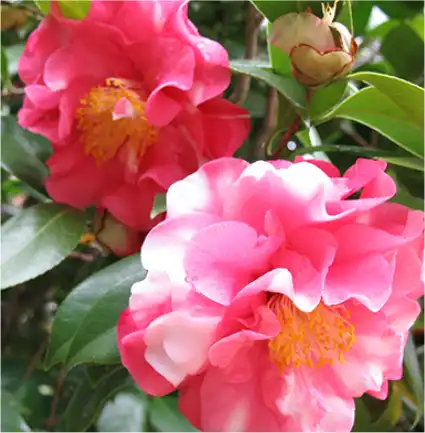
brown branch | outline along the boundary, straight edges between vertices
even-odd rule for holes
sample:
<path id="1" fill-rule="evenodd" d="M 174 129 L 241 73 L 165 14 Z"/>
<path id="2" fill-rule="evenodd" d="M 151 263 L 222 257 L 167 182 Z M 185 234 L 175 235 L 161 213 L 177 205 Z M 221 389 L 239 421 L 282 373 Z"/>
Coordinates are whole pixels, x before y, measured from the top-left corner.
<path id="1" fill-rule="evenodd" d="M 257 53 L 258 43 L 258 28 L 262 21 L 262 17 L 254 6 L 248 2 L 247 6 L 245 26 L 245 59 L 254 59 Z M 250 76 L 242 74 L 238 79 L 236 83 L 235 88 L 232 94 L 229 98 L 229 100 L 237 104 L 241 104 L 245 101 L 249 91 L 250 85 Z"/>
<path id="2" fill-rule="evenodd" d="M 278 93 L 275 88 L 271 87 L 269 91 L 265 113 L 265 115 L 261 129 L 258 134 L 254 141 L 253 152 L 253 156 L 257 159 L 264 159 L 265 155 L 266 145 L 271 135 L 276 127 L 277 121 L 278 99 Z"/>
<path id="3" fill-rule="evenodd" d="M 365 140 L 361 135 L 357 133 L 354 126 L 347 122 L 348 123 L 345 122 L 341 123 L 341 130 L 356 142 L 358 145 L 367 149 L 373 149 L 374 147 Z"/>
<path id="4" fill-rule="evenodd" d="M 57 379 L 56 386 L 51 405 L 49 417 L 45 422 L 47 426 L 49 431 L 53 431 L 53 427 L 57 422 L 56 417 L 56 413 L 59 401 L 59 398 L 62 386 L 66 373 L 66 367 L 62 366 Z"/>
<path id="5" fill-rule="evenodd" d="M 35 354 L 31 359 L 25 372 L 23 377 L 23 381 L 24 381 L 28 380 L 36 366 L 37 362 L 41 356 L 48 342 L 49 338 L 50 337 L 48 337 L 44 339 L 39 348 Z"/>

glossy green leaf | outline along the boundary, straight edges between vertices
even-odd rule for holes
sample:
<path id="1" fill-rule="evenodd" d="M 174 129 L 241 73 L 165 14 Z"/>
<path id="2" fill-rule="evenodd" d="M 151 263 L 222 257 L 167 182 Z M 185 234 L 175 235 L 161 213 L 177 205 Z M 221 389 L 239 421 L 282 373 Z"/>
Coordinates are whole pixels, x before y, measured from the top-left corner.
<path id="1" fill-rule="evenodd" d="M 280 75 L 287 76 L 291 75 L 291 61 L 289 56 L 285 52 L 271 44 L 269 41 L 269 37 L 271 32 L 272 24 L 269 22 L 267 26 L 268 50 L 269 57 L 270 61 L 273 71 Z"/>
<path id="2" fill-rule="evenodd" d="M 19 412 L 19 405 L 12 395 L 2 389 L 1 396 L 1 432 L 27 432 L 31 431 L 25 421 L 22 417 Z"/>
<path id="3" fill-rule="evenodd" d="M 50 344 L 45 364 L 49 367 L 59 362 L 64 362 L 70 367 L 81 363 L 112 364 L 119 362 L 119 355 L 116 345 L 116 324 L 120 314 L 127 306 L 132 284 L 143 279 L 146 273 L 140 262 L 140 254 L 136 254 L 119 261 L 94 274 L 76 287 L 62 303 L 55 317 L 52 329 Z"/>
<path id="4" fill-rule="evenodd" d="M 424 74 L 424 42 L 418 34 L 407 24 L 404 23 L 390 30 L 383 40 L 380 50 L 381 55 L 392 65 L 397 76 L 412 81 L 416 80 Z"/>
<path id="5" fill-rule="evenodd" d="M 418 408 L 418 411 L 416 415 L 415 424 L 417 423 L 424 412 L 424 389 L 423 366 L 421 367 L 417 356 L 414 343 L 411 335 L 409 335 L 404 353 L 404 373 L 403 375 L 404 381 L 408 389 L 415 398 L 415 403 Z"/>
<path id="6" fill-rule="evenodd" d="M 112 375 L 102 380 L 93 390 L 88 380 L 84 380 L 75 392 L 67 407 L 64 415 L 65 419 L 66 431 L 73 432 L 82 432 L 86 431 L 96 418 L 106 401 L 113 395 L 123 389 L 131 385 L 127 371 L 121 368 Z"/>
<path id="7" fill-rule="evenodd" d="M 379 8 L 387 15 L 392 18 L 398 19 L 411 18 L 422 11 L 423 13 L 423 2 L 419 1 L 409 1 L 411 0 L 403 1 L 395 1 L 392 0 L 388 1 L 379 1 Z"/>
<path id="8" fill-rule="evenodd" d="M 39 160 L 32 149 L 28 145 L 22 135 L 13 135 L 2 127 L 2 135 L 1 133 L 2 142 L 1 163 L 3 168 L 36 190 L 43 193 L 44 192 L 43 181 L 48 175 L 47 167 Z"/>
<path id="9" fill-rule="evenodd" d="M 376 130 L 412 154 L 423 157 L 424 153 L 423 142 L 423 128 L 418 125 L 416 121 L 394 102 L 384 94 L 374 87 L 368 87 L 347 98 L 324 118 L 322 118 L 321 122 L 331 119 L 335 117 L 349 119 L 363 124 L 371 128 Z"/>
<path id="10" fill-rule="evenodd" d="M 418 125 L 424 128 L 424 89 L 412 83 L 396 77 L 372 72 L 358 72 L 347 77 L 348 79 L 364 81 L 375 87 L 389 98 L 416 121 Z"/>
<path id="11" fill-rule="evenodd" d="M 141 392 L 122 391 L 117 394 L 114 399 L 106 403 L 96 423 L 97 431 L 102 432 L 141 432 L 145 431 L 147 418 L 148 400 L 147 396 Z"/>
<path id="12" fill-rule="evenodd" d="M 270 86 L 275 88 L 295 106 L 298 108 L 304 109 L 306 105 L 306 101 L 305 97 L 306 93 L 305 89 L 291 76 L 280 76 L 271 71 L 270 66 L 260 67 L 257 61 L 237 60 L 230 63 L 231 70 L 236 73 L 248 75 L 252 77 L 263 81 Z"/>
<path id="13" fill-rule="evenodd" d="M 40 204 L 25 210 L 8 220 L 1 228 L 1 260 L 0 264 L 1 274 L 1 289 L 8 288 L 39 276 L 60 263 L 77 245 L 84 229 L 85 221 L 83 214 L 65 205 L 48 203 L 50 204 Z"/>
<path id="14" fill-rule="evenodd" d="M 180 412 L 178 409 L 178 402 L 176 397 L 172 396 L 168 396 L 166 397 L 154 398 L 150 400 L 149 411 L 149 420 L 151 425 L 159 432 L 193 432 L 197 431 L 186 419 Z"/>
<path id="15" fill-rule="evenodd" d="M 348 29 L 352 29 L 354 30 L 353 34 L 356 36 L 363 35 L 366 27 L 369 21 L 373 5 L 373 2 L 363 1 L 345 1 L 342 8 L 340 13 L 337 15 L 336 20 L 338 22 L 345 25 Z"/>
<path id="16" fill-rule="evenodd" d="M 341 100 L 344 94 L 347 84 L 346 82 L 341 80 L 333 82 L 327 86 L 321 87 L 314 91 L 308 105 L 308 113 L 310 120 L 314 122 L 315 119 L 319 119 L 323 116 L 338 104 Z"/>
<path id="17" fill-rule="evenodd" d="M 1 82 L 3 83 L 7 83 L 9 80 L 8 66 L 8 62 L 6 54 L 4 49 L 2 45 L 1 47 Z"/>
<path id="18" fill-rule="evenodd" d="M 155 195 L 153 207 L 151 211 L 150 218 L 153 219 L 160 214 L 166 211 L 166 194 L 165 194 L 160 193 Z"/>
<path id="19" fill-rule="evenodd" d="M 43 162 L 44 162 L 51 156 L 52 152 L 51 144 L 46 138 L 23 129 L 18 125 L 16 116 L 8 115 L 1 118 L 1 126 L 2 142 L 4 135 L 6 137 L 11 136 L 20 143 L 20 146 L 24 147 L 26 151 L 33 154 L 38 159 Z"/>
<path id="20" fill-rule="evenodd" d="M 417 16 L 412 19 L 409 23 L 410 27 L 416 31 L 416 32 L 423 41 L 424 39 L 424 28 L 425 26 L 424 17 L 422 14 L 418 14 Z"/>
<path id="21" fill-rule="evenodd" d="M 24 48 L 24 44 L 18 43 L 20 44 L 9 45 L 11 46 L 4 47 L 6 58 L 7 56 L 7 63 L 9 77 L 17 74 L 18 70 L 18 64 Z"/>
<path id="22" fill-rule="evenodd" d="M 331 152 L 348 153 L 359 156 L 359 157 L 372 158 L 385 161 L 395 165 L 409 168 L 420 171 L 424 171 L 423 159 L 407 156 L 402 156 L 378 149 L 369 149 L 352 145 L 343 145 L 333 144 L 331 145 L 323 145 L 314 148 L 314 151 Z M 307 147 L 308 148 L 299 148 L 294 151 L 292 155 L 300 155 L 313 152 L 311 148 Z"/>
<path id="23" fill-rule="evenodd" d="M 293 12 L 303 12 L 310 8 L 317 16 L 321 17 L 321 7 L 319 2 L 302 0 L 296 0 L 294 1 L 290 0 L 286 1 L 280 0 L 251 0 L 251 2 L 259 11 L 259 12 L 271 22 L 275 21 L 276 19 L 285 14 Z"/>
<path id="24" fill-rule="evenodd" d="M 349 29 L 351 34 L 354 35 L 354 28 L 353 17 L 352 4 L 351 0 L 344 0 L 344 8 L 346 9 L 348 18 L 348 24 L 349 22 L 348 29 Z"/>
<path id="25" fill-rule="evenodd" d="M 80 20 L 84 19 L 88 13 L 90 9 L 90 0 L 57 0 L 60 9 L 64 17 L 73 19 Z"/>
<path id="26" fill-rule="evenodd" d="M 391 431 L 398 421 L 400 419 L 402 407 L 401 395 L 396 383 L 391 382 L 389 388 L 389 394 L 386 400 L 378 400 L 366 394 L 360 399 L 356 399 L 356 411 L 355 424 L 353 428 L 353 432 L 380 432 Z"/>
<path id="27" fill-rule="evenodd" d="M 400 187 L 398 187 L 396 195 L 390 200 L 394 202 L 402 204 L 412 209 L 415 209 L 423 211 L 425 208 L 425 202 L 423 198 L 419 198 L 411 195 L 407 189 Z M 423 314 L 422 319 L 423 321 Z"/>
<path id="28" fill-rule="evenodd" d="M 34 0 L 35 5 L 36 5 L 43 14 L 48 15 L 48 14 L 50 10 L 51 0 Z"/>
<path id="29" fill-rule="evenodd" d="M 90 364 L 85 367 L 85 372 L 88 379 L 92 387 L 92 388 L 96 387 L 99 383 L 107 377 L 111 375 L 122 367 L 119 365 L 90 365 Z"/>

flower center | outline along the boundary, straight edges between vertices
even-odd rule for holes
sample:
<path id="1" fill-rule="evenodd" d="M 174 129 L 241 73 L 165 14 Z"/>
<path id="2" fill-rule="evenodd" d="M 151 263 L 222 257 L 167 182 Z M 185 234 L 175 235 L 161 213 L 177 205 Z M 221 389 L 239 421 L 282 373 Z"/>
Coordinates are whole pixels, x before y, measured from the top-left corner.
<path id="1" fill-rule="evenodd" d="M 94 157 L 99 165 L 114 157 L 122 146 L 125 146 L 133 161 L 139 161 L 149 146 L 157 141 L 158 130 L 149 124 L 145 116 L 145 102 L 141 100 L 139 94 L 129 88 L 124 80 L 114 79 L 107 79 L 105 85 L 94 88 L 80 101 L 80 106 L 77 111 L 77 117 L 78 127 L 81 132 L 81 139 L 84 146 L 85 153 Z"/>
<path id="2" fill-rule="evenodd" d="M 267 305 L 276 315 L 282 325 L 280 333 L 269 341 L 269 356 L 277 365 L 281 371 L 288 367 L 297 368 L 304 364 L 311 369 L 314 365 L 319 368 L 327 363 L 331 365 L 337 360 L 343 362 L 343 354 L 348 351 L 355 342 L 354 327 L 349 321 L 349 311 L 343 306 L 326 306 L 321 303 L 310 313 L 303 312 L 296 308 L 288 297 L 278 294 L 273 294 Z"/>

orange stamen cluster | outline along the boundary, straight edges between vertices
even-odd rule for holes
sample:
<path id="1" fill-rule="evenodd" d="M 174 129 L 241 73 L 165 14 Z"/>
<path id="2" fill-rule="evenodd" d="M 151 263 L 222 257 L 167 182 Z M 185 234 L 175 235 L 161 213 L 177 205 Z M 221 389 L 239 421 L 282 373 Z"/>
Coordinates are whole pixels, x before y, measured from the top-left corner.
<path id="1" fill-rule="evenodd" d="M 77 111 L 77 121 L 78 127 L 81 132 L 81 139 L 84 145 L 85 153 L 94 157 L 99 165 L 114 157 L 122 146 L 126 146 L 126 150 L 131 154 L 132 159 L 139 161 L 149 146 L 156 142 L 158 133 L 157 129 L 150 125 L 145 116 L 145 103 L 136 92 L 127 87 L 123 80 L 113 79 L 106 79 L 106 85 L 93 88 L 80 102 L 81 104 Z M 124 98 L 131 104 L 133 114 L 131 116 L 114 119 L 113 114 L 117 103 Z"/>
<path id="2" fill-rule="evenodd" d="M 351 347 L 355 342 L 354 327 L 349 321 L 349 311 L 343 306 L 327 306 L 321 303 L 310 313 L 300 311 L 287 296 L 277 294 L 273 294 L 267 305 L 276 315 L 282 325 L 281 332 L 269 341 L 269 356 L 277 365 L 281 371 L 287 368 L 297 368 L 304 365 L 310 368 L 314 366 L 318 368 L 326 364 L 332 365 L 335 360 L 344 362 L 344 353 L 348 352 Z"/>

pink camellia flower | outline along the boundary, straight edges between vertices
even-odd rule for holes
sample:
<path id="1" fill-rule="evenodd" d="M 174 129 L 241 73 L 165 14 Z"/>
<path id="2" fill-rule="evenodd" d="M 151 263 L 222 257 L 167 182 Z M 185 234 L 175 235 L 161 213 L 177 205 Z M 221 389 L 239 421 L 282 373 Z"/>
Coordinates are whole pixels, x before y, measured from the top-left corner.
<path id="1" fill-rule="evenodd" d="M 133 286 L 128 309 L 122 313 L 118 326 L 118 343 L 123 363 L 140 387 L 149 394 L 164 395 L 178 388 L 180 409 L 193 425 L 205 431 L 350 431 L 354 418 L 354 398 L 366 393 L 381 399 L 387 398 L 388 380 L 401 378 L 403 350 L 407 332 L 421 309 L 415 299 L 424 293 L 420 279 L 423 247 L 423 213 L 387 201 L 395 194 L 395 183 L 384 171 L 386 163 L 360 159 L 342 177 L 334 165 L 321 161 L 284 161 L 248 163 L 234 158 L 223 158 L 206 164 L 195 173 L 171 187 L 167 195 L 168 217 L 149 233 L 142 248 L 142 263 L 148 271 L 147 278 Z M 361 190 L 359 198 L 351 197 Z"/>
<path id="2" fill-rule="evenodd" d="M 26 85 L 24 106 L 19 113 L 20 125 L 51 140 L 54 152 L 48 163 L 51 172 L 46 184 L 52 199 L 82 208 L 95 204 L 100 208 L 108 210 L 117 219 L 136 230 L 149 230 L 154 223 L 150 219 L 154 195 L 165 192 L 172 183 L 195 171 L 207 160 L 232 155 L 247 136 L 250 125 L 248 113 L 243 109 L 223 99 L 222 94 L 231 80 L 227 53 L 221 45 L 200 35 L 187 16 L 187 1 L 180 0 L 136 1 L 98 1 L 92 1 L 89 13 L 83 21 L 63 18 L 54 2 L 50 14 L 31 35 L 19 63 L 19 74 Z"/>
<path id="3" fill-rule="evenodd" d="M 304 85 L 314 87 L 326 84 L 332 80 L 337 78 L 351 69 L 357 49 L 357 45 L 353 37 L 346 27 L 340 23 L 334 22 L 337 0 L 333 7 L 322 5 L 323 13 L 323 18 L 321 19 L 310 12 L 294 13 L 289 13 L 282 16 L 273 23 L 272 32 L 270 39 L 271 43 L 282 50 L 290 56 L 293 74 L 298 81 Z"/>

